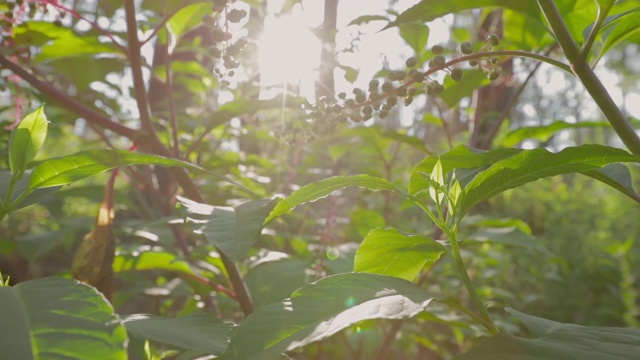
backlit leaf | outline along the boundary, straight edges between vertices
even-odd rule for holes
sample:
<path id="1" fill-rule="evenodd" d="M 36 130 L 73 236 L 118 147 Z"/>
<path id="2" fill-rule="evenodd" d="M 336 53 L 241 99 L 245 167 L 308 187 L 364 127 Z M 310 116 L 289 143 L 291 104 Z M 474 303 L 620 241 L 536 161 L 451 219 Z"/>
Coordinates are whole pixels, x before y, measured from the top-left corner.
<path id="1" fill-rule="evenodd" d="M 327 277 L 305 286 L 294 292 L 291 297 L 280 303 L 267 305 L 258 309 L 239 326 L 222 358 L 227 360 L 236 359 L 248 360 L 263 359 L 272 359 L 282 352 L 295 349 L 330 336 L 343 329 L 364 320 L 373 319 L 397 319 L 415 316 L 424 310 L 431 301 L 431 297 L 422 289 L 407 281 L 398 278 L 364 273 L 347 273 Z"/>
<path id="2" fill-rule="evenodd" d="M 270 199 L 250 201 L 233 207 L 223 206 L 214 206 L 198 203 L 182 198 L 181 202 L 186 208 L 189 214 L 187 219 L 194 223 L 196 228 L 195 232 L 203 234 L 209 242 L 217 247 L 231 259 L 237 261 L 244 259 L 246 253 L 257 240 L 260 235 L 265 219 L 275 205 L 275 200 Z"/>
<path id="3" fill-rule="evenodd" d="M 600 169 L 606 165 L 619 162 L 637 162 L 640 157 L 632 155 L 623 150 L 599 145 L 584 145 L 577 147 L 567 148 L 557 153 L 551 153 L 545 149 L 525 150 L 517 154 L 495 163 L 485 170 L 477 174 L 465 187 L 466 194 L 462 202 L 463 213 L 468 211 L 472 206 L 501 192 L 545 177 L 578 172 L 587 172 Z"/>
<path id="4" fill-rule="evenodd" d="M 572 324 L 559 323 L 549 320 L 521 313 L 511 309 L 506 309 L 525 323 L 537 337 L 531 339 L 518 337 L 503 333 L 488 339 L 471 348 L 469 352 L 455 358 L 457 360 L 509 360 L 513 359 L 534 360 L 598 360 L 605 359 L 620 360 L 635 359 L 640 352 L 640 330 L 632 328 L 598 327 L 589 327 Z"/>
<path id="5" fill-rule="evenodd" d="M 298 206 L 308 202 L 312 202 L 325 197 L 337 190 L 349 187 L 359 187 L 375 191 L 384 190 L 398 191 L 395 185 L 384 179 L 367 175 L 356 175 L 352 176 L 338 176 L 318 181 L 307 185 L 295 191 L 290 195 L 280 201 L 269 215 L 265 221 L 266 223 L 282 215 Z"/>
<path id="6" fill-rule="evenodd" d="M 425 266 L 438 260 L 444 251 L 444 247 L 436 241 L 425 236 L 404 234 L 395 229 L 385 229 L 379 228 L 370 231 L 358 249 L 355 258 L 354 271 L 398 277 L 412 282 Z"/>
<path id="7" fill-rule="evenodd" d="M 42 106 L 35 111 L 24 117 L 15 129 L 11 132 L 9 143 L 9 162 L 10 168 L 13 174 L 14 178 L 18 179 L 22 177 L 25 171 L 27 165 L 36 155 L 43 146 L 47 133 L 48 121 Z"/>
<path id="8" fill-rule="evenodd" d="M 490 0 L 423 0 L 399 15 L 396 19 L 388 24 L 385 29 L 416 21 L 422 22 L 426 22 L 434 20 L 445 15 L 471 9 L 492 6 L 505 8 L 525 13 L 538 18 L 540 11 L 535 1 Z"/>
<path id="9" fill-rule="evenodd" d="M 97 174 L 110 169 L 117 167 L 143 164 L 184 167 L 194 170 L 203 171 L 202 169 L 194 165 L 178 160 L 154 155 L 118 150 L 88 150 L 71 155 L 47 160 L 42 162 L 36 167 L 31 175 L 30 181 L 27 191 L 32 191 L 38 188 L 65 185 Z"/>
<path id="10" fill-rule="evenodd" d="M 211 313 L 196 313 L 185 316 L 174 318 L 168 318 L 151 315 L 132 315 L 123 320 L 126 330 L 132 335 L 141 337 L 145 339 L 171 345 L 182 349 L 201 352 L 203 354 L 220 355 L 226 350 L 234 325 L 221 322 Z"/>
<path id="11" fill-rule="evenodd" d="M 3 359 L 35 360 L 40 359 L 67 359 L 71 360 L 98 359 L 128 359 L 125 347 L 127 340 L 126 330 L 114 314 L 114 310 L 94 288 L 70 279 L 58 278 L 45 278 L 21 283 L 13 287 L 0 287 L 0 317 L 4 326 L 0 326 L 0 347 Z"/>

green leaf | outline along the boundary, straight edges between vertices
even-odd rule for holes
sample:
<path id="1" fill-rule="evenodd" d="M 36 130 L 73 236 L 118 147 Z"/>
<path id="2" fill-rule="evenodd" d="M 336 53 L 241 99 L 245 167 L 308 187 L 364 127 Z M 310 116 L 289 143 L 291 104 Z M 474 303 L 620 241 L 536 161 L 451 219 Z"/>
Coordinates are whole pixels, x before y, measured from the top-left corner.
<path id="1" fill-rule="evenodd" d="M 354 271 L 398 277 L 410 281 L 414 280 L 424 267 L 437 261 L 444 251 L 444 247 L 436 241 L 425 236 L 404 234 L 396 229 L 387 229 L 379 228 L 370 231 L 358 249 L 355 258 Z"/>
<path id="2" fill-rule="evenodd" d="M 429 178 L 435 185 L 439 185 L 438 187 L 434 186 L 429 186 L 429 194 L 431 199 L 437 204 L 441 204 L 444 197 L 443 187 L 445 186 L 443 169 L 440 160 L 438 160 L 433 168 Z"/>
<path id="3" fill-rule="evenodd" d="M 194 223 L 196 227 L 195 233 L 203 234 L 206 240 L 217 247 L 232 260 L 237 261 L 244 259 L 247 252 L 260 236 L 265 219 L 273 209 L 276 201 L 271 199 L 250 201 L 233 207 L 221 206 L 214 206 L 198 203 L 180 197 L 180 202 L 185 206 L 189 215 L 188 220 Z"/>
<path id="4" fill-rule="evenodd" d="M 436 163 L 440 161 L 442 165 L 442 171 L 444 175 L 456 169 L 470 169 L 487 167 L 496 162 L 520 152 L 522 150 L 516 149 L 499 149 L 491 151 L 483 151 L 474 149 L 464 146 L 458 146 L 452 150 L 439 156 L 431 156 L 426 158 L 413 169 L 409 185 L 409 193 L 413 194 L 426 189 L 430 186 L 421 174 L 422 173 L 430 174 L 433 170 Z"/>
<path id="5" fill-rule="evenodd" d="M 238 328 L 222 358 L 226 360 L 236 359 L 249 360 L 274 358 L 282 352 L 295 349 L 328 337 L 345 328 L 364 320 L 385 318 L 396 319 L 415 316 L 424 310 L 431 300 L 430 296 L 422 289 L 409 282 L 398 278 L 364 273 L 347 273 L 327 277 L 307 285 L 296 291 L 287 299 L 281 303 L 268 305 L 258 309 L 245 320 Z"/>
<path id="6" fill-rule="evenodd" d="M 544 149 L 525 150 L 517 154 L 495 163 L 485 170 L 477 174 L 465 187 L 466 196 L 462 201 L 462 211 L 467 212 L 472 206 L 501 192 L 545 177 L 578 172 L 587 172 L 599 169 L 609 164 L 620 162 L 637 162 L 640 158 L 630 154 L 623 150 L 599 145 L 583 145 L 583 146 L 567 148 L 558 153 L 552 153 Z"/>
<path id="7" fill-rule="evenodd" d="M 22 360 L 33 359 L 127 359 L 126 346 L 127 338 L 125 329 L 115 314 L 113 309 L 99 293 L 93 288 L 73 280 L 61 278 L 45 278 L 21 283 L 13 287 L 0 287 L 0 317 L 2 321 L 0 328 L 0 347 L 3 359 L 18 359 Z"/>
<path id="8" fill-rule="evenodd" d="M 198 313 L 176 318 L 167 318 L 150 315 L 132 315 L 123 320 L 126 330 L 132 335 L 141 337 L 148 340 L 155 341 L 184 349 L 215 355 L 221 355 L 227 347 L 234 325 L 221 322 L 213 314 L 205 313 Z"/>
<path id="9" fill-rule="evenodd" d="M 178 39 L 187 32 L 202 23 L 202 16 L 211 13 L 211 4 L 207 2 L 203 3 L 197 3 L 186 6 L 177 11 L 167 22 L 167 26 L 173 35 Z"/>
<path id="10" fill-rule="evenodd" d="M 426 22 L 434 20 L 448 14 L 470 9 L 479 8 L 490 6 L 500 7 L 516 11 L 525 13 L 538 18 L 540 17 L 540 11 L 535 1 L 492 0 L 423 0 L 399 15 L 396 19 L 388 24 L 385 29 L 416 21 L 422 22 Z"/>
<path id="11" fill-rule="evenodd" d="M 66 58 L 81 56 L 103 54 L 110 54 L 118 56 L 124 56 L 116 45 L 112 43 L 105 43 L 100 41 L 97 36 L 75 34 L 73 30 L 65 27 L 57 26 L 54 23 L 45 21 L 30 21 L 15 29 L 15 35 L 17 43 L 32 46 L 37 46 L 42 45 L 41 51 L 35 57 L 35 62 L 43 62 L 55 59 Z"/>
<path id="12" fill-rule="evenodd" d="M 145 251 L 136 255 L 120 254 L 115 257 L 113 264 L 113 268 L 114 272 L 138 271 L 151 270 L 162 270 L 186 274 L 190 275 L 194 275 L 194 272 L 186 261 L 180 260 L 176 255 L 167 252 Z"/>
<path id="13" fill-rule="evenodd" d="M 322 180 L 306 185 L 280 201 L 271 212 L 265 221 L 266 223 L 282 215 L 298 206 L 308 202 L 312 202 L 325 197 L 337 190 L 349 187 L 359 187 L 375 191 L 384 190 L 399 191 L 396 186 L 384 179 L 367 175 L 356 175 L 352 176 L 338 176 Z"/>
<path id="14" fill-rule="evenodd" d="M 32 170 L 26 170 L 24 176 L 14 184 L 12 197 L 9 202 L 13 205 L 12 210 L 16 210 L 45 200 L 51 195 L 59 190 L 61 187 L 53 187 L 37 189 L 32 192 L 18 203 L 12 204 L 24 191 L 28 186 Z M 0 194 L 2 194 L 2 199 L 5 200 L 9 185 L 13 177 L 10 171 L 0 171 Z"/>
<path id="15" fill-rule="evenodd" d="M 604 44 L 598 58 L 600 58 L 606 53 L 614 47 L 625 40 L 637 35 L 640 31 L 640 6 L 617 16 L 610 21 L 606 23 L 607 29 L 601 30 Z"/>
<path id="16" fill-rule="evenodd" d="M 264 261 L 250 269 L 245 276 L 245 280 L 252 296 L 255 306 L 259 307 L 276 302 L 280 302 L 286 298 L 295 290 L 301 287 L 305 284 L 306 276 L 305 272 L 310 262 L 292 258 L 282 258 L 276 260 L 268 261 Z"/>
<path id="17" fill-rule="evenodd" d="M 486 242 L 534 249 L 541 252 L 545 252 L 547 251 L 544 247 L 537 243 L 533 237 L 516 227 L 507 227 L 503 228 L 482 228 L 468 236 L 464 236 L 464 241 L 471 241 L 484 243 Z"/>
<path id="18" fill-rule="evenodd" d="M 564 121 L 556 121 L 547 125 L 528 127 L 522 127 L 509 132 L 505 137 L 502 146 L 507 147 L 512 147 L 517 145 L 523 141 L 528 139 L 532 139 L 543 142 L 547 141 L 559 131 L 567 129 L 573 129 L 587 127 L 610 127 L 609 122 L 588 122 L 568 123 Z"/>
<path id="19" fill-rule="evenodd" d="M 384 16 L 380 15 L 362 15 L 364 16 L 360 16 L 353 20 L 348 24 L 348 26 L 355 25 L 360 25 L 371 22 L 376 21 L 388 21 L 388 18 Z"/>
<path id="20" fill-rule="evenodd" d="M 31 175 L 29 186 L 26 191 L 30 192 L 38 188 L 41 188 L 64 185 L 95 175 L 104 171 L 118 167 L 143 164 L 155 165 L 184 167 L 192 170 L 205 171 L 199 167 L 186 162 L 174 159 L 153 155 L 121 150 L 88 150 L 76 154 L 47 160 L 42 162 L 36 167 Z"/>
<path id="21" fill-rule="evenodd" d="M 513 359 L 534 360 L 568 360 L 635 359 L 640 353 L 640 330 L 632 328 L 598 327 L 587 327 L 578 325 L 558 323 L 548 320 L 517 312 L 511 309 L 506 309 L 524 322 L 537 337 L 532 339 L 523 338 L 503 333 L 488 339 L 471 348 L 470 352 L 454 358 L 458 360 L 509 360 Z"/>
<path id="22" fill-rule="evenodd" d="M 15 180 L 20 179 L 24 174 L 27 165 L 36 155 L 43 146 L 47 133 L 48 121 L 42 106 L 35 111 L 26 116 L 11 133 L 9 143 L 9 165 Z"/>
<path id="23" fill-rule="evenodd" d="M 419 57 L 425 50 L 425 48 L 428 41 L 430 31 L 429 27 L 421 23 L 415 22 L 411 23 L 402 24 L 399 28 L 400 35 L 415 52 Z"/>
<path id="24" fill-rule="evenodd" d="M 614 188 L 637 202 L 640 202 L 640 195 L 634 190 L 633 183 L 630 172 L 628 167 L 622 164 L 614 164 L 616 163 L 607 165 L 601 169 L 591 171 L 583 172 L 583 174 L 600 181 Z"/>

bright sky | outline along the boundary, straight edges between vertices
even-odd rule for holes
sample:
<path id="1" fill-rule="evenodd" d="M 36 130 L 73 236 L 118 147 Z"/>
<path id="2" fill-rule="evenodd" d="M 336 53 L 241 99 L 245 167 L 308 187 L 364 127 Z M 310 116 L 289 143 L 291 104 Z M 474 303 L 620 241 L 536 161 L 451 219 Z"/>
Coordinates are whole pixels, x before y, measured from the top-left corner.
<path id="1" fill-rule="evenodd" d="M 296 5 L 290 14 L 275 17 L 282 7 L 284 0 L 268 0 L 268 10 L 271 15 L 267 18 L 263 34 L 260 40 L 260 55 L 261 83 L 265 86 L 281 85 L 284 79 L 287 83 L 300 86 L 301 95 L 313 98 L 313 90 L 319 64 L 321 44 L 310 30 L 322 23 L 324 2 L 316 0 L 303 0 L 301 5 Z M 337 24 L 338 32 L 336 39 L 338 50 L 347 48 L 357 33 L 362 32 L 356 53 L 343 53 L 339 55 L 340 64 L 360 70 L 355 86 L 364 86 L 382 66 L 385 58 L 391 66 L 400 67 L 413 52 L 400 37 L 396 28 L 379 32 L 386 22 L 373 22 L 363 26 L 346 26 L 354 19 L 363 15 L 385 15 L 389 5 L 389 0 L 366 0 L 366 6 L 363 6 L 364 0 L 339 0 Z M 440 21 L 430 25 L 431 30 L 430 43 L 438 43 L 446 40 L 447 32 L 445 23 Z M 402 12 L 415 4 L 420 0 L 399 0 L 393 6 L 393 11 Z M 341 76 L 336 76 L 336 90 L 340 91 L 354 87 Z"/>

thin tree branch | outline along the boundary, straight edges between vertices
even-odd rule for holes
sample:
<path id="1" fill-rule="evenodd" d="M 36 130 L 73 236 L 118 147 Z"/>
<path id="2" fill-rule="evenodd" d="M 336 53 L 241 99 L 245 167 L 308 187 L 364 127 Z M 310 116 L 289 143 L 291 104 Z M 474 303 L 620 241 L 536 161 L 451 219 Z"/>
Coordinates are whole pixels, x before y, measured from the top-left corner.
<path id="1" fill-rule="evenodd" d="M 136 136 L 137 130 L 133 129 L 114 121 L 102 114 L 90 108 L 69 96 L 49 83 L 42 81 L 21 66 L 17 64 L 0 54 L 0 67 L 9 69 L 47 97 L 51 98 L 55 102 L 79 115 L 89 122 L 109 130 L 119 135 L 132 139 Z"/>
<path id="2" fill-rule="evenodd" d="M 125 10 L 127 26 L 127 34 L 129 42 L 128 47 L 128 54 L 131 65 L 136 99 L 141 119 L 141 126 L 147 141 L 145 145 L 156 151 L 160 155 L 171 157 L 170 151 L 161 143 L 156 134 L 151 117 L 151 112 L 148 100 L 148 96 L 142 72 L 142 62 L 140 52 L 140 45 L 137 33 L 138 29 L 136 21 L 135 5 L 134 0 L 125 0 Z M 226 269 L 230 281 L 233 285 L 237 295 L 237 299 L 244 314 L 247 315 L 253 312 L 254 308 L 252 300 L 245 282 L 242 277 L 238 268 L 234 262 L 218 249 L 222 261 Z M 203 195 L 185 170 L 180 168 L 172 168 L 172 172 L 183 189 L 191 199 L 202 203 L 206 202 Z"/>
<path id="3" fill-rule="evenodd" d="M 148 96 L 142 70 L 142 60 L 140 52 L 140 45 L 138 37 L 138 29 L 136 19 L 135 4 L 134 0 L 126 0 L 124 4 L 127 27 L 128 49 L 128 58 L 131 65 L 134 88 L 137 103 L 140 115 L 141 125 L 142 130 L 146 131 L 150 137 L 156 137 L 151 116 L 151 112 L 148 100 Z"/>

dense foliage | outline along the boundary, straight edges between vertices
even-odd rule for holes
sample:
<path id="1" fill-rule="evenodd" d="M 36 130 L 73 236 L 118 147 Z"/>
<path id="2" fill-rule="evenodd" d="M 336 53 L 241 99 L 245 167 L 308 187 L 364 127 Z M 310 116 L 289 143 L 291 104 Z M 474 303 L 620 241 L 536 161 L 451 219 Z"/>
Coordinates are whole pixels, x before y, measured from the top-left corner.
<path id="1" fill-rule="evenodd" d="M 640 195 L 633 188 L 640 154 L 637 121 L 624 113 L 631 105 L 614 101 L 607 77 L 619 78 L 618 88 L 637 94 L 640 90 L 632 79 L 640 70 L 629 58 L 638 57 L 640 8 L 635 1 L 594 0 L 528 1 L 472 0 L 422 0 L 400 12 L 391 4 L 385 15 L 362 14 L 343 28 L 337 25 L 338 0 L 324 0 L 324 21 L 314 32 L 323 44 L 313 97 L 284 78 L 280 88 L 260 84 L 260 33 L 272 18 L 300 10 L 307 1 L 285 1 L 275 15 L 266 0 L 209 0 L 115 1 L 9 0 L 0 4 L 0 119 L 4 124 L 0 181 L 0 343 L 3 357 L 14 359 L 187 359 L 219 357 L 225 359 L 446 358 L 469 359 L 632 359 L 640 353 L 639 246 L 637 242 Z M 397 62 L 391 56 L 370 80 L 342 60 L 358 47 L 362 29 L 372 25 L 382 32 L 394 32 L 411 53 Z M 431 46 L 430 29 L 438 18 L 449 26 L 448 41 Z M 561 79 L 565 89 L 555 89 L 539 79 Z M 337 45 L 344 34 L 356 34 L 344 50 Z"/>

